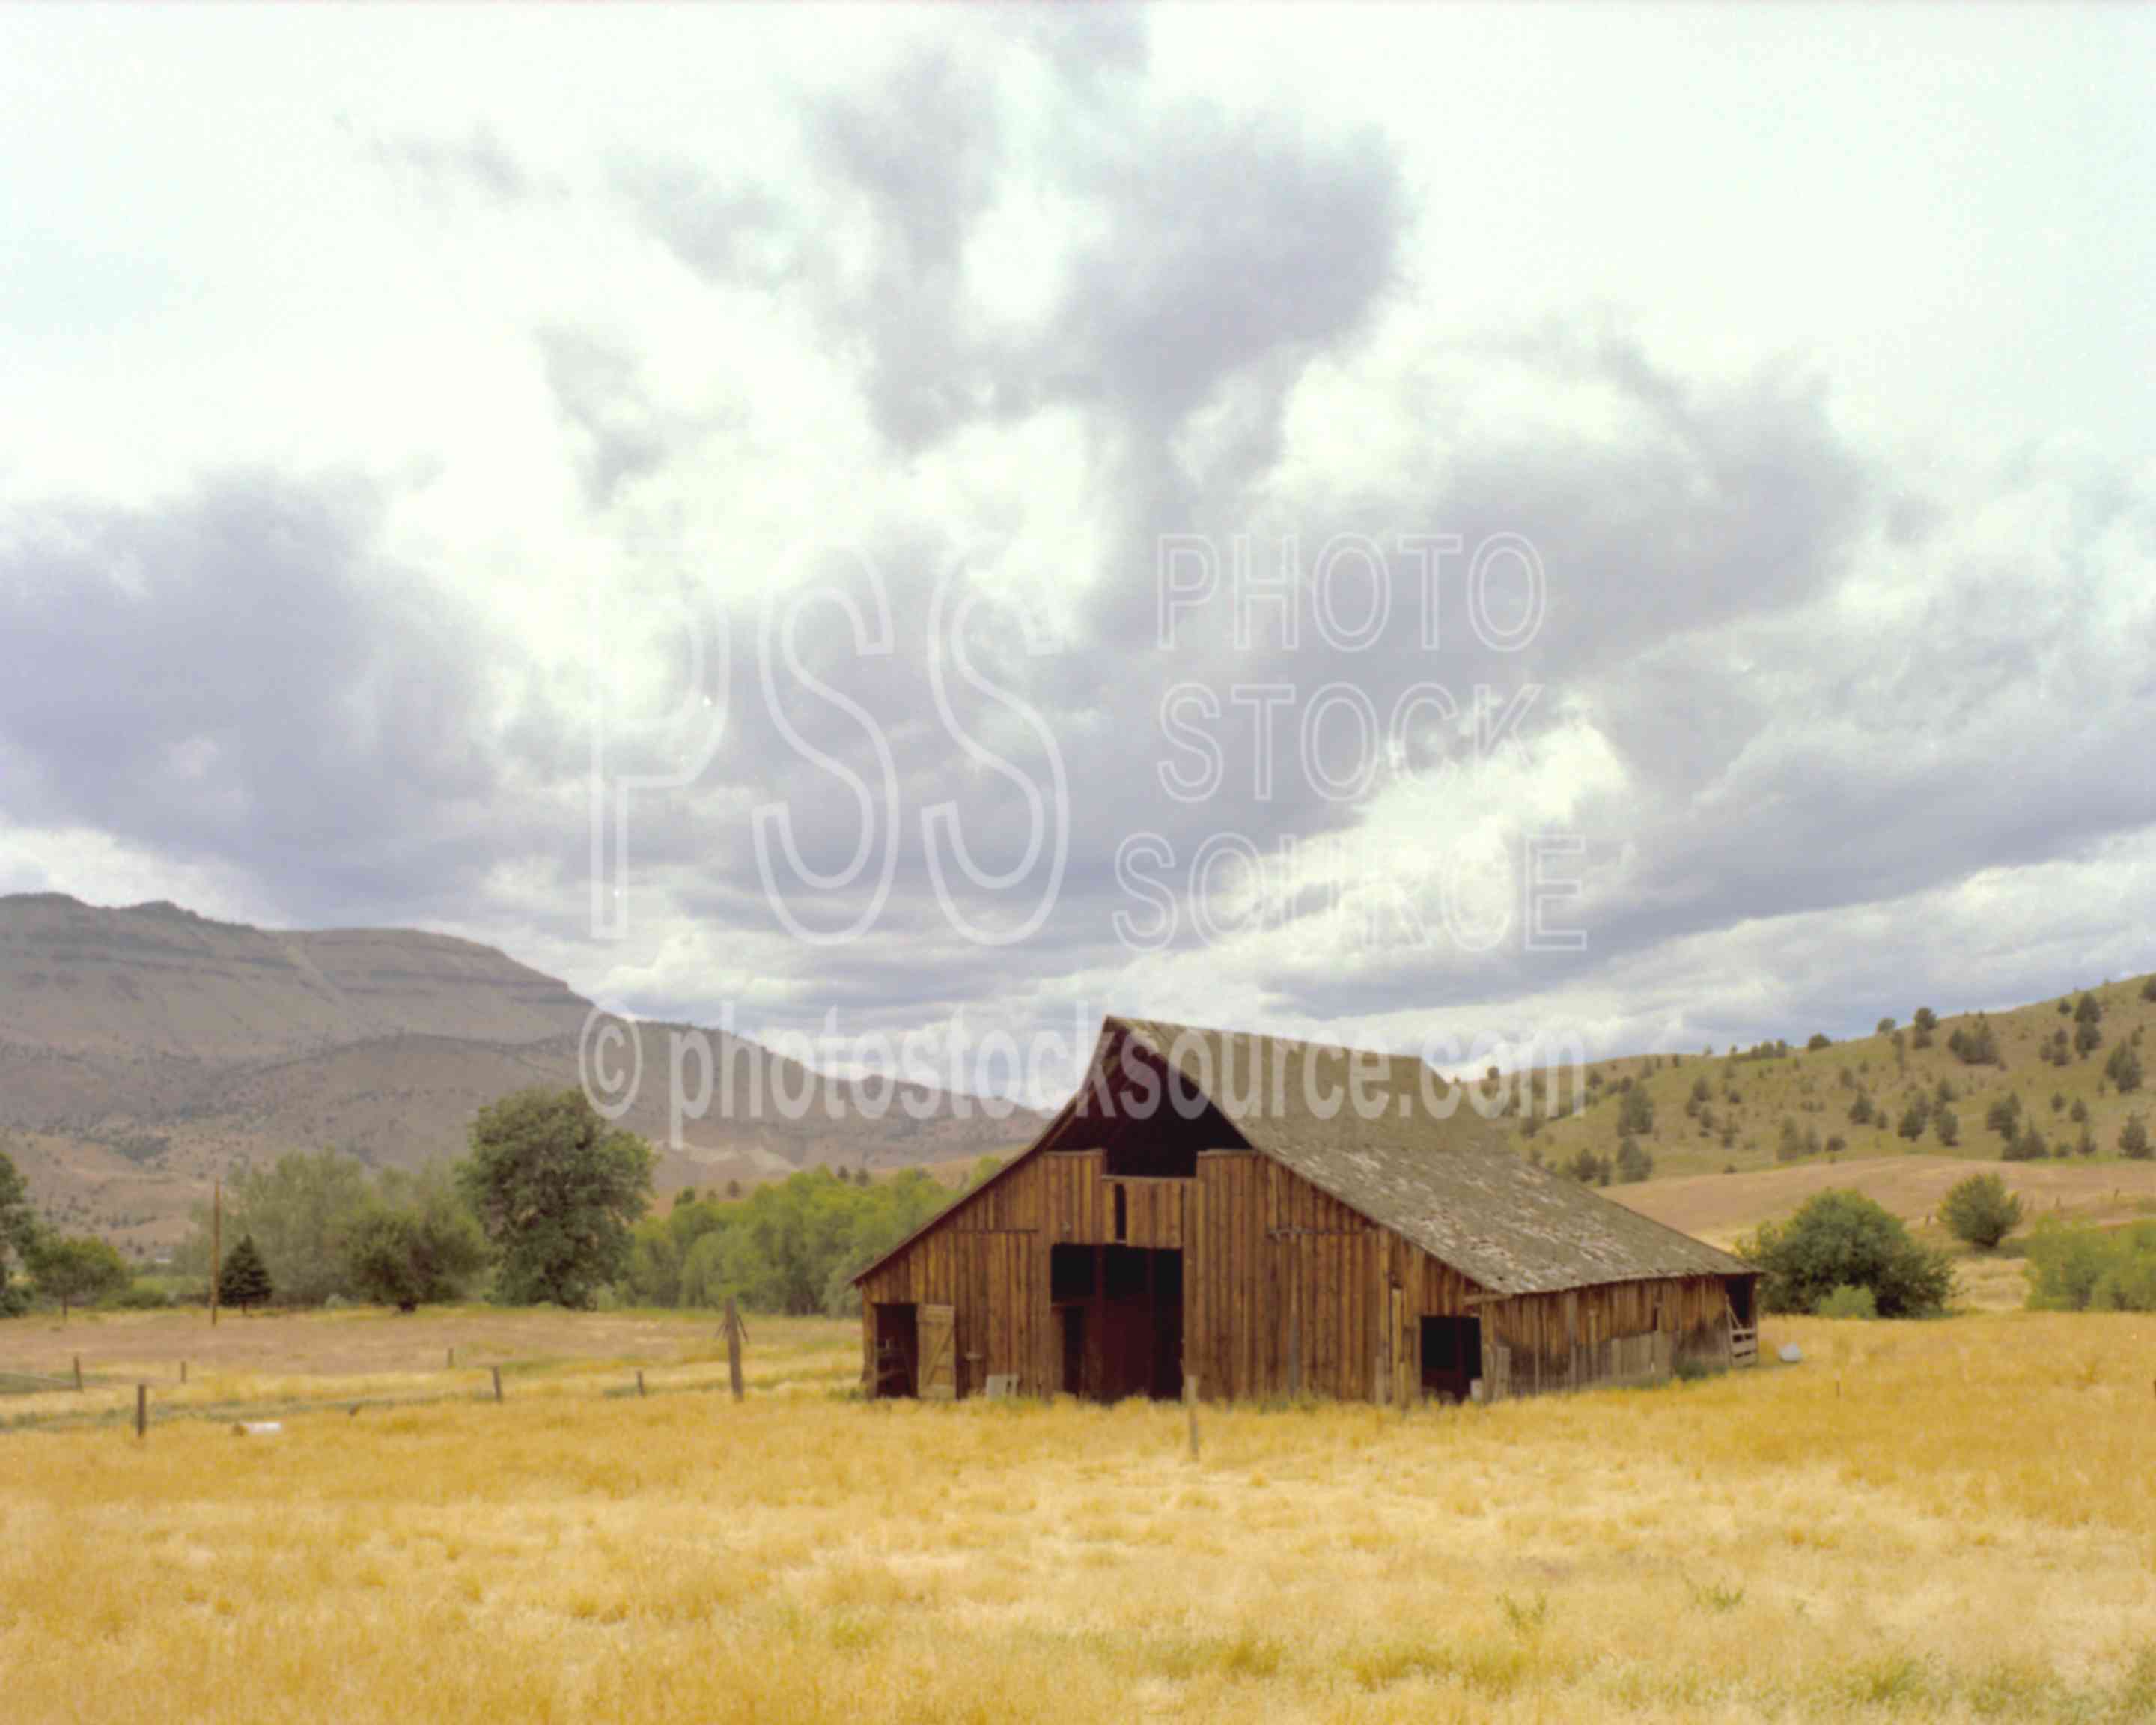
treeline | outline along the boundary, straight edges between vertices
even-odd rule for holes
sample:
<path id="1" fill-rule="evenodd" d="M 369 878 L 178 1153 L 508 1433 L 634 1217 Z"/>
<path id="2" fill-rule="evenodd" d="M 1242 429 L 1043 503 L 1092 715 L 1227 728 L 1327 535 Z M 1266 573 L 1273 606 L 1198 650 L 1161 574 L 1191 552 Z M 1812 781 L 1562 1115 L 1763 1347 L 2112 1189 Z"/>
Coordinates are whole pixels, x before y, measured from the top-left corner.
<path id="1" fill-rule="evenodd" d="M 757 1189 L 739 1202 L 721 1202 L 685 1190 L 665 1214 L 649 1217 L 636 1227 L 619 1295 L 626 1304 L 670 1307 L 718 1307 L 730 1293 L 751 1309 L 798 1315 L 850 1313 L 858 1308 L 850 1278 L 953 1201 L 954 1192 L 912 1169 L 885 1182 L 856 1184 L 819 1169 Z M 996 1171 L 996 1159 L 983 1158 L 966 1189 Z"/>
<path id="2" fill-rule="evenodd" d="M 416 1306 L 475 1297 L 508 1305 L 720 1307 L 730 1295 L 748 1309 L 800 1315 L 855 1310 L 850 1276 L 947 1205 L 957 1194 L 916 1170 L 880 1183 L 817 1169 L 734 1197 L 681 1192 L 663 1213 L 650 1210 L 651 1148 L 638 1136 L 610 1128 L 578 1091 L 520 1092 L 481 1111 L 470 1132 L 471 1153 L 451 1166 L 377 1172 L 338 1152 L 295 1153 L 240 1174 L 225 1192 L 222 1262 L 213 1267 L 210 1206 L 199 1205 L 172 1266 L 190 1299 L 202 1299 L 214 1273 L 225 1304 L 313 1307 L 340 1302 Z M 986 1178 L 998 1164 L 983 1158 L 968 1185 Z"/>

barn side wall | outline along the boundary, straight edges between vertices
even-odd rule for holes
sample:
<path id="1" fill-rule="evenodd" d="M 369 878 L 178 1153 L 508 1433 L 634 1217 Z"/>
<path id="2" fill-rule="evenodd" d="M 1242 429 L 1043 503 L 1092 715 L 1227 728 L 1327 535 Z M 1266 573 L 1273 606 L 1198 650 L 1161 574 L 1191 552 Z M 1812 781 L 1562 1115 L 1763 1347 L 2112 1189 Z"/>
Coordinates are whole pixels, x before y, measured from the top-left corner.
<path id="1" fill-rule="evenodd" d="M 1492 1398 L 1663 1378 L 1681 1365 L 1718 1370 L 1732 1364 L 1727 1282 L 1719 1275 L 1614 1283 L 1492 1302 L 1484 1307 L 1486 1372 Z"/>
<path id="2" fill-rule="evenodd" d="M 1050 1301 L 1050 1251 L 1055 1245 L 1123 1245 L 1182 1252 L 1183 1366 L 1208 1399 L 1276 1399 L 1301 1394 L 1341 1399 L 1405 1403 L 1420 1394 L 1422 1317 L 1476 1316 L 1483 1321 L 1485 1386 L 1492 1397 L 1666 1374 L 1679 1358 L 1726 1364 L 1729 1344 L 1722 1277 L 1674 1279 L 1498 1301 L 1455 1271 L 1326 1194 L 1282 1165 L 1248 1150 L 1203 1150 L 1192 1178 L 1110 1178 L 1100 1149 L 1042 1151 L 1024 1158 L 957 1204 L 864 1281 L 864 1384 L 875 1383 L 873 1306 L 883 1302 L 952 1306 L 962 1395 L 979 1393 L 988 1375 L 1014 1375 L 1020 1394 L 1048 1394 L 1063 1382 L 1060 1332 Z M 1116 1188 L 1123 1191 L 1125 1234 L 1112 1232 Z"/>

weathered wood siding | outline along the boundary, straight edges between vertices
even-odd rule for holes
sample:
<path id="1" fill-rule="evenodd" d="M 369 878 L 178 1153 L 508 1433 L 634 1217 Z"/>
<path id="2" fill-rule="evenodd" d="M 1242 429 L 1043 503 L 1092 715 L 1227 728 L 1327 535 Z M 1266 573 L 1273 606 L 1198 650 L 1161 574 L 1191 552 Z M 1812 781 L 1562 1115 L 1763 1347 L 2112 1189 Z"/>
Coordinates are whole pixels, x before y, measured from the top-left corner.
<path id="1" fill-rule="evenodd" d="M 1514 1395 L 1666 1376 L 1680 1359 L 1713 1367 L 1730 1364 L 1727 1278 L 1709 1276 L 1621 1282 L 1543 1295 L 1524 1296 L 1484 1305 L 1485 1367 L 1493 1395 Z M 1645 1337 L 1657 1338 L 1650 1349 L 1625 1345 Z"/>
<path id="2" fill-rule="evenodd" d="M 1015 1374 L 1021 1394 L 1049 1394 L 1061 1382 L 1060 1340 L 1050 1300 L 1050 1250 L 1057 1244 L 1122 1245 L 1183 1252 L 1183 1366 L 1209 1399 L 1274 1399 L 1301 1394 L 1338 1399 L 1404 1401 L 1419 1395 L 1421 1317 L 1474 1316 L 1482 1319 L 1485 1381 L 1492 1397 L 1666 1373 L 1678 1357 L 1727 1363 L 1727 1300 L 1721 1276 L 1635 1282 L 1500 1301 L 1392 1231 L 1372 1223 L 1279 1163 L 1249 1150 L 1202 1152 L 1193 1179 L 1108 1178 L 1101 1150 L 1049 1150 L 1027 1157 L 963 1200 L 863 1282 L 865 1381 L 872 1381 L 875 1303 L 950 1304 L 954 1309 L 961 1394 L 978 1394 L 987 1374 Z M 1125 1232 L 1114 1234 L 1115 1192 L 1123 1190 Z"/>

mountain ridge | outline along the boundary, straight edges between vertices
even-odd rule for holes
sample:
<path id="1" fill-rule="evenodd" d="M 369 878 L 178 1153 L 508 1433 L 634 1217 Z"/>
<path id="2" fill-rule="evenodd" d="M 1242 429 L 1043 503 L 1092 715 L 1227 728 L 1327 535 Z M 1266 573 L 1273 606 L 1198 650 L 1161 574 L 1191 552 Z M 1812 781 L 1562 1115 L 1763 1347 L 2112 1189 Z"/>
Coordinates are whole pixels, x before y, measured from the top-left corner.
<path id="1" fill-rule="evenodd" d="M 526 1084 L 579 1085 L 578 1042 L 593 1004 L 562 983 L 477 941 L 417 929 L 272 930 L 208 918 L 166 901 L 106 908 L 47 891 L 0 896 L 0 1146 L 17 1160 L 38 1204 L 64 1227 L 96 1230 L 142 1253 L 171 1244 L 215 1178 L 290 1150 L 337 1147 L 377 1165 L 410 1166 L 459 1153 L 477 1108 Z M 704 1029 L 716 1057 L 762 1063 L 765 1094 L 808 1098 L 792 1118 L 707 1116 L 685 1123 L 680 1147 L 668 1146 L 667 1037 L 696 1027 L 646 1022 L 635 1026 L 649 1082 L 621 1119 L 660 1147 L 659 1189 L 767 1178 L 814 1166 L 883 1168 L 968 1160 L 1029 1138 L 1043 1117 L 1024 1109 L 993 1119 L 977 1101 L 901 1085 L 922 1120 L 895 1104 L 876 1118 L 850 1103 L 856 1089 L 729 1033 Z"/>

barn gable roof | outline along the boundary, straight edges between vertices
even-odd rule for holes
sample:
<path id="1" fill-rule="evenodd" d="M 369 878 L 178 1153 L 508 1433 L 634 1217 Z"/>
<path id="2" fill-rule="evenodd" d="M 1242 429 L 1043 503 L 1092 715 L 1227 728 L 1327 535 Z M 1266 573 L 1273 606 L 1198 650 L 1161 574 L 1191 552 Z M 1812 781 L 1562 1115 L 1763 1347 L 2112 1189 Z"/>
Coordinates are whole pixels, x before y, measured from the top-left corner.
<path id="1" fill-rule="evenodd" d="M 1149 1020 L 1108 1019 L 1103 1044 L 1126 1034 L 1214 1102 L 1251 1145 L 1374 1222 L 1393 1230 L 1493 1293 L 1509 1296 L 1666 1276 L 1752 1274 L 1742 1260 L 1608 1199 L 1574 1180 L 1536 1168 L 1507 1146 L 1502 1126 L 1482 1119 L 1456 1090 L 1446 1111 L 1445 1082 L 1419 1060 Z"/>
<path id="2" fill-rule="evenodd" d="M 1502 1125 L 1483 1120 L 1456 1090 L 1418 1059 L 1128 1017 L 1106 1018 L 1085 1083 L 1034 1144 L 1008 1164 L 997 1179 L 1069 1135 L 1074 1121 L 1096 1116 L 1111 1087 L 1094 1081 L 1129 1059 L 1133 1046 L 1174 1080 L 1162 1106 L 1192 1110 L 1209 1101 L 1246 1143 L 1378 1224 L 1394 1230 L 1495 1295 L 1511 1296 L 1624 1281 L 1687 1276 L 1752 1274 L 1743 1261 L 1532 1164 L 1507 1147 Z M 948 1218 L 968 1200 L 962 1199 L 860 1273 L 858 1283 Z"/>

